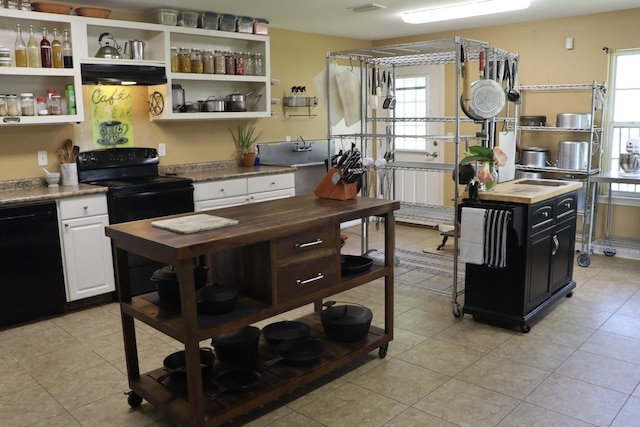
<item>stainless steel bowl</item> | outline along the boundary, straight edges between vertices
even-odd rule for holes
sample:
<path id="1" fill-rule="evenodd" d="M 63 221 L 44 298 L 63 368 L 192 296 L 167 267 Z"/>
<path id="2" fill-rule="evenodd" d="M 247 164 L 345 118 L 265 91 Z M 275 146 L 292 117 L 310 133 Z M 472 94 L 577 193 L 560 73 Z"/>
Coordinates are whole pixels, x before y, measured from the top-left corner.
<path id="1" fill-rule="evenodd" d="M 620 153 L 619 158 L 619 164 L 621 168 L 624 172 L 632 174 L 640 172 L 640 153 Z"/>
<path id="2" fill-rule="evenodd" d="M 591 114 L 583 113 L 558 113 L 556 119 L 556 127 L 561 128 L 587 129 L 591 127 Z"/>

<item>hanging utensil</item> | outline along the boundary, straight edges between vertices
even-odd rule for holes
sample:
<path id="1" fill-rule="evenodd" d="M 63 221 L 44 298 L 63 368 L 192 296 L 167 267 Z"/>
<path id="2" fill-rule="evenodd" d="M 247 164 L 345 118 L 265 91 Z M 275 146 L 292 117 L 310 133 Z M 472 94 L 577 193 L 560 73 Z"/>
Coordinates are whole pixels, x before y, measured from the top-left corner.
<path id="1" fill-rule="evenodd" d="M 507 94 L 509 101 L 516 103 L 520 103 L 520 95 L 517 89 L 518 88 L 517 75 L 516 63 L 515 61 L 511 64 L 510 85 L 509 83 L 510 88 Z"/>

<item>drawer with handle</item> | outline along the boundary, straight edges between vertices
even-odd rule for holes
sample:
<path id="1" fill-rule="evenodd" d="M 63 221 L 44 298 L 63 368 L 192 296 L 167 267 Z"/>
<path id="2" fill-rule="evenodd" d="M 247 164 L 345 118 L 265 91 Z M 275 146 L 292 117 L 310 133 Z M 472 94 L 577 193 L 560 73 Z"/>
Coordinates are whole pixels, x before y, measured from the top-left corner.
<path id="1" fill-rule="evenodd" d="M 289 300 L 335 285 L 338 279 L 338 259 L 336 255 L 328 255 L 323 257 L 317 258 L 309 261 L 297 263 L 291 263 L 281 267 L 277 268 L 276 274 L 277 278 L 277 303 Z"/>
<path id="2" fill-rule="evenodd" d="M 338 234 L 335 226 L 326 226 L 308 230 L 278 239 L 275 243 L 275 251 L 278 262 L 292 257 L 319 256 L 330 253 L 337 254 L 338 242 L 337 244 Z"/>

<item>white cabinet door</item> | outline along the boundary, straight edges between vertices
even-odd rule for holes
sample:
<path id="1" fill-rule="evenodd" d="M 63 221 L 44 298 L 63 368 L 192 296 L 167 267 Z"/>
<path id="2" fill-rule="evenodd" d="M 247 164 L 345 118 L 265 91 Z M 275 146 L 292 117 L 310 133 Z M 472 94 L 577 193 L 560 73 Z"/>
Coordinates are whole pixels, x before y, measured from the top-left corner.
<path id="1" fill-rule="evenodd" d="M 198 212 L 206 210 L 221 208 L 250 203 L 247 196 L 238 196 L 236 197 L 220 198 L 216 199 L 212 199 L 201 201 L 196 201 L 194 204 L 195 211 Z"/>

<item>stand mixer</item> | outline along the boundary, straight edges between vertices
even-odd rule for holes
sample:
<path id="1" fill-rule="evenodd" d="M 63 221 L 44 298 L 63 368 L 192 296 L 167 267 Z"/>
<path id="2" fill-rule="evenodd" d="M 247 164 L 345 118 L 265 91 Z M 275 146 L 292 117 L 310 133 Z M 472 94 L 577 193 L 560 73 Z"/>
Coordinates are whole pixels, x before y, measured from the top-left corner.
<path id="1" fill-rule="evenodd" d="M 634 175 L 640 173 L 640 138 L 632 138 L 627 141 L 626 147 L 627 153 L 620 153 L 619 158 L 619 164 L 624 173 L 630 175 Z"/>

